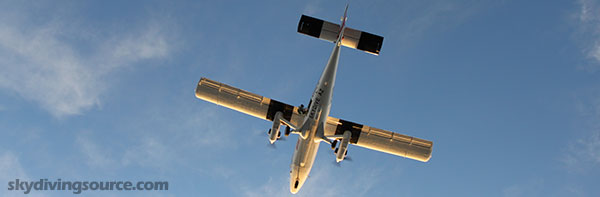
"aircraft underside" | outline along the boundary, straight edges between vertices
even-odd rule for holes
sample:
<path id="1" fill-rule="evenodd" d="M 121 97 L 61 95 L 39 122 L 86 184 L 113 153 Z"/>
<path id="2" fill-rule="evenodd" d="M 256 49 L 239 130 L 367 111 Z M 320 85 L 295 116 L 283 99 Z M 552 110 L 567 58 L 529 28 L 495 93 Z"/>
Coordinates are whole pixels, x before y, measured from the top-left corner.
<path id="1" fill-rule="evenodd" d="M 338 163 L 343 161 L 346 156 L 348 148 L 350 144 L 420 161 L 427 162 L 431 157 L 433 142 L 363 125 L 329 116 L 340 51 L 341 46 L 358 49 L 378 56 L 384 37 L 345 27 L 347 9 L 347 5 L 340 25 L 303 15 L 298 25 L 298 32 L 304 34 L 334 43 L 333 50 L 317 84 L 307 108 L 293 106 L 204 78 L 200 80 L 196 89 L 196 97 L 223 106 L 266 120 L 273 121 L 273 125 L 267 132 L 270 143 L 275 143 L 281 136 L 280 126 L 285 126 L 284 136 L 294 133 L 299 135 L 290 166 L 290 192 L 294 194 L 298 192 L 305 182 L 313 166 L 320 143 L 325 142 L 331 145 Z"/>

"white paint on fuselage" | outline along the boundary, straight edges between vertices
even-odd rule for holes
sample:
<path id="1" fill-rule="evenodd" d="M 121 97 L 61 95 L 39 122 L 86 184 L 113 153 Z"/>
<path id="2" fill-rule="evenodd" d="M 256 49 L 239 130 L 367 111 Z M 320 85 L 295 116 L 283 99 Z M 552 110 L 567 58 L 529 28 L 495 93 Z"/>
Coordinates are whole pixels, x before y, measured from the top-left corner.
<path id="1" fill-rule="evenodd" d="M 316 133 L 324 131 L 318 127 L 324 128 L 330 110 L 333 91 L 338 63 L 340 50 L 339 41 L 334 47 L 328 62 L 321 76 L 311 99 L 311 106 L 309 106 L 309 113 L 304 120 L 303 125 L 311 125 L 310 128 L 300 127 L 303 129 L 307 129 L 308 133 L 304 136 L 299 136 L 294 152 L 290 169 L 290 191 L 294 194 L 298 192 L 306 180 L 312 168 L 318 149 L 319 145 L 322 140 L 323 139 L 317 136 L 323 136 L 323 133 Z M 312 126 L 309 122 L 313 122 Z"/>

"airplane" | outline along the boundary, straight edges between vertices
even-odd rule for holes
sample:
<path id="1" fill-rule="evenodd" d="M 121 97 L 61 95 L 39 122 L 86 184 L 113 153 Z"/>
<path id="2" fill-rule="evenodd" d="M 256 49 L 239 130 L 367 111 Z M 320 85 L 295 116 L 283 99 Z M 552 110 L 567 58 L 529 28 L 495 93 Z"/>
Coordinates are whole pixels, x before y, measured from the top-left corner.
<path id="1" fill-rule="evenodd" d="M 255 117 L 273 122 L 272 126 L 267 133 L 271 144 L 281 137 L 280 126 L 285 125 L 284 135 L 295 134 L 299 135 L 290 166 L 290 192 L 295 195 L 304 184 L 312 168 L 320 143 L 324 142 L 331 145 L 338 163 L 346 158 L 348 146 L 350 144 L 423 162 L 427 162 L 431 157 L 433 142 L 426 140 L 364 125 L 329 116 L 333 92 L 341 46 L 361 50 L 378 56 L 383 42 L 383 37 L 346 27 L 348 5 L 347 4 L 340 25 L 305 15 L 301 16 L 298 26 L 298 32 L 310 36 L 334 43 L 333 50 L 314 91 L 307 107 L 291 105 L 202 77 L 197 86 L 195 92 L 197 98 L 223 106 Z"/>

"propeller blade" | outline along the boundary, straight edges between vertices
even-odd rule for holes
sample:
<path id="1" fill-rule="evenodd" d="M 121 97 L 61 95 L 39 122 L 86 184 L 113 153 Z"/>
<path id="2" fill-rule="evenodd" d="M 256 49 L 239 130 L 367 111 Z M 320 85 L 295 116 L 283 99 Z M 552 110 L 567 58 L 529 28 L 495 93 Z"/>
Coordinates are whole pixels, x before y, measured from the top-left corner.
<path id="1" fill-rule="evenodd" d="M 334 160 L 333 159 L 332 164 L 337 167 L 341 167 L 341 163 L 339 163 Z"/>

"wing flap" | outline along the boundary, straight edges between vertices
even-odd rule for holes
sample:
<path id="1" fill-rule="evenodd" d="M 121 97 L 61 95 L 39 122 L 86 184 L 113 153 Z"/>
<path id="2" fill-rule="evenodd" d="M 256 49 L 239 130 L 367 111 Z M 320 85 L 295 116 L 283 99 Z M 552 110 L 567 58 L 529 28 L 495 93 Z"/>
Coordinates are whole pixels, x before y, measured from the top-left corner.
<path id="1" fill-rule="evenodd" d="M 331 136 L 338 135 L 347 130 L 351 131 L 352 135 L 350 140 L 350 144 L 366 148 L 399 156 L 424 162 L 427 162 L 431 157 L 433 143 L 430 141 L 384 130 L 332 117 L 328 117 L 327 124 L 325 128 L 325 136 Z"/>

